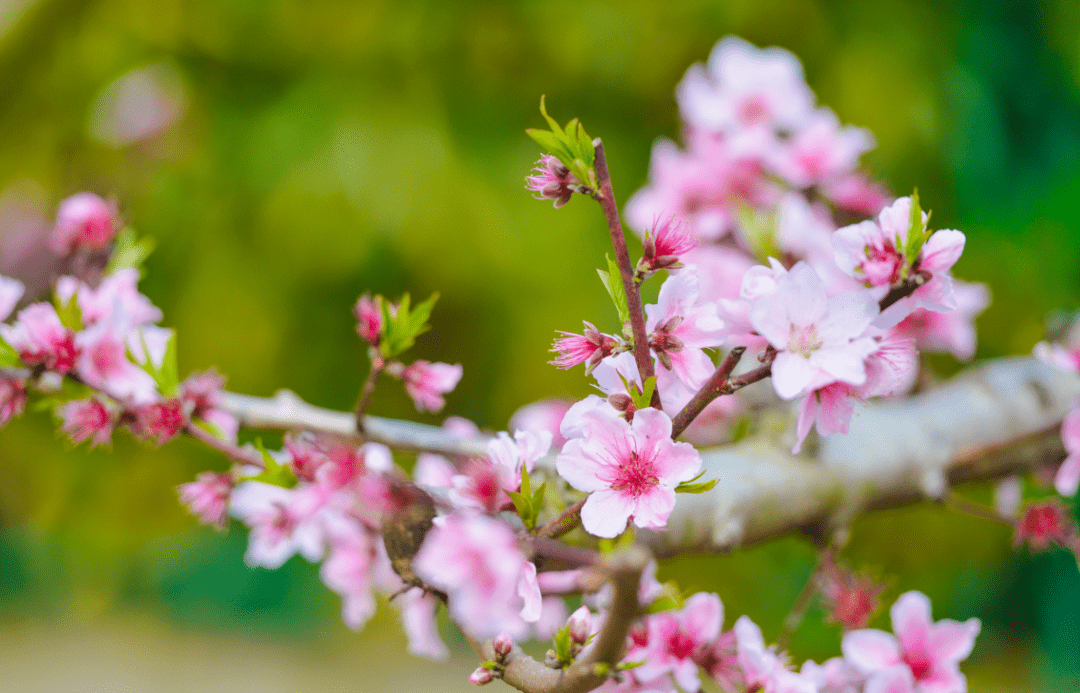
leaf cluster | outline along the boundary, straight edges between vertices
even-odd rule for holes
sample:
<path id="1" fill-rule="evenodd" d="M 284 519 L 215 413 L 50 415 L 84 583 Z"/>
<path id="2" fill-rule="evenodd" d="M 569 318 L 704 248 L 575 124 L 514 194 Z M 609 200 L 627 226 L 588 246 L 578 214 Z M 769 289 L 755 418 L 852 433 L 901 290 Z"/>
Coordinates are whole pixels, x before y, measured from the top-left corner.
<path id="1" fill-rule="evenodd" d="M 526 133 L 548 153 L 555 157 L 568 168 L 579 181 L 592 188 L 596 188 L 596 178 L 594 166 L 595 150 L 592 141 L 577 118 L 572 119 L 563 129 L 546 111 L 545 98 L 541 96 L 540 110 L 551 130 L 527 129 Z"/>
<path id="2" fill-rule="evenodd" d="M 530 530 L 535 528 L 544 503 L 546 488 L 546 482 L 540 485 L 534 492 L 531 488 L 531 483 L 527 468 L 523 464 L 522 471 L 522 480 L 519 492 L 508 492 L 525 527 Z"/>
<path id="3" fill-rule="evenodd" d="M 430 329 L 429 319 L 434 306 L 440 295 L 436 291 L 426 300 L 414 306 L 410 305 L 411 297 L 406 292 L 395 309 L 382 296 L 377 296 L 383 319 L 383 334 L 379 344 L 380 355 L 385 359 L 392 358 L 412 347 L 417 337 Z"/>

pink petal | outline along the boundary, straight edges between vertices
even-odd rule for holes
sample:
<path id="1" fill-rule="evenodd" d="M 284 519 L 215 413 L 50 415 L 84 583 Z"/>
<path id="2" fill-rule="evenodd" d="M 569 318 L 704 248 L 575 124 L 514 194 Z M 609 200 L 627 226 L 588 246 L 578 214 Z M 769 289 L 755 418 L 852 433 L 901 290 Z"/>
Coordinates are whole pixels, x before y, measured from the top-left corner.
<path id="1" fill-rule="evenodd" d="M 971 652 L 976 638 L 981 629 L 981 622 L 976 617 L 963 622 L 947 619 L 939 621 L 933 626 L 930 637 L 929 648 L 936 661 L 943 661 L 958 662 L 966 659 Z"/>
<path id="2" fill-rule="evenodd" d="M 611 467 L 605 459 L 600 459 L 596 457 L 588 440 L 580 438 L 574 438 L 568 442 L 556 460 L 556 469 L 559 475 L 576 489 L 587 493 L 605 489 L 609 486 L 606 479 Z"/>
<path id="3" fill-rule="evenodd" d="M 675 493 L 673 489 L 665 486 L 655 486 L 652 491 L 643 494 L 637 497 L 633 515 L 634 524 L 638 527 L 652 529 L 660 529 L 666 526 L 669 517 L 675 505 Z M 582 513 L 584 524 L 584 507 Z"/>
<path id="4" fill-rule="evenodd" d="M 657 455 L 654 462 L 661 485 L 674 486 L 682 482 L 690 480 L 700 472 L 702 465 L 702 461 L 700 455 L 694 447 L 689 443 L 666 440 L 661 442 Z"/>
<path id="5" fill-rule="evenodd" d="M 924 245 L 921 253 L 922 259 L 919 268 L 928 270 L 934 274 L 949 270 L 959 259 L 964 249 L 966 238 L 962 232 L 955 230 L 939 230 L 931 235 Z"/>
<path id="6" fill-rule="evenodd" d="M 899 643 L 893 635 L 876 629 L 863 629 L 849 632 L 844 635 L 841 646 L 844 657 L 852 666 L 864 673 L 870 673 L 886 669 L 902 662 Z"/>
<path id="7" fill-rule="evenodd" d="M 900 596 L 890 610 L 893 630 L 905 651 L 921 649 L 927 646 L 931 633 L 932 624 L 930 599 L 922 593 L 917 591 L 910 591 Z"/>
<path id="8" fill-rule="evenodd" d="M 723 619 L 723 605 L 717 594 L 700 592 L 694 595 L 687 601 L 682 611 L 686 615 L 685 622 L 695 639 L 703 644 L 716 639 L 720 635 Z"/>
<path id="9" fill-rule="evenodd" d="M 910 668 L 905 665 L 901 664 L 880 672 L 871 677 L 866 684 L 863 693 L 915 693 L 915 683 Z"/>
<path id="10" fill-rule="evenodd" d="M 627 522 L 634 509 L 635 503 L 632 497 L 610 489 L 595 491 L 586 500 L 581 512 L 582 525 L 586 531 L 595 536 L 603 538 L 613 538 L 619 535 L 626 527 Z"/>
<path id="11" fill-rule="evenodd" d="M 1075 495 L 1080 485 L 1080 453 L 1073 453 L 1068 456 L 1059 468 L 1055 477 L 1055 488 L 1059 494 L 1070 497 Z"/>
<path id="12" fill-rule="evenodd" d="M 542 598 L 538 584 L 535 564 L 525 560 L 517 587 L 518 596 L 522 598 L 524 604 L 520 612 L 522 619 L 529 623 L 538 621 L 541 615 L 542 607 Z"/>
<path id="13" fill-rule="evenodd" d="M 772 377 L 774 388 L 778 396 L 786 400 L 793 399 L 803 392 L 813 379 L 816 371 L 810 360 L 789 352 L 781 351 L 773 362 Z"/>
<path id="14" fill-rule="evenodd" d="M 878 315 L 879 311 L 878 302 L 869 291 L 852 291 L 838 294 L 828 300 L 828 314 L 818 326 L 818 333 L 825 343 L 844 343 L 862 335 Z"/>
<path id="15" fill-rule="evenodd" d="M 815 422 L 818 415 L 819 407 L 818 397 L 815 391 L 804 396 L 800 404 L 796 427 L 796 441 L 792 449 L 792 454 L 798 454 L 801 450 L 801 446 Z"/>

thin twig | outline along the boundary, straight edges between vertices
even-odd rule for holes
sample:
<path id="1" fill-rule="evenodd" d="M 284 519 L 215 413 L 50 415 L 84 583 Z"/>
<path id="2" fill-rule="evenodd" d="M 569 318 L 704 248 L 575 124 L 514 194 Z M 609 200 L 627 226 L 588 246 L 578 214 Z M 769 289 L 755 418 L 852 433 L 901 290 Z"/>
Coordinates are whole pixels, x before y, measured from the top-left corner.
<path id="1" fill-rule="evenodd" d="M 362 387 L 358 402 L 355 408 L 355 418 L 357 430 L 362 434 L 365 429 L 365 417 L 377 381 L 385 366 L 385 361 L 372 349 L 371 364 L 368 375 Z"/>
<path id="2" fill-rule="evenodd" d="M 711 377 L 675 417 L 672 422 L 672 438 L 677 439 L 700 413 L 714 400 L 720 395 L 722 390 L 727 384 L 727 380 L 745 352 L 746 347 L 740 346 L 732 349 L 717 368 Z"/>
<path id="3" fill-rule="evenodd" d="M 599 137 L 593 140 L 595 150 L 595 165 L 599 190 L 595 197 L 602 207 L 612 241 L 626 296 L 631 328 L 634 344 L 634 356 L 643 383 L 655 374 L 648 342 L 639 286 L 635 279 L 635 269 L 631 263 L 610 179 L 604 147 Z M 652 405 L 659 408 L 659 392 L 654 390 Z"/>
<path id="4" fill-rule="evenodd" d="M 238 446 L 224 441 L 196 424 L 192 422 L 185 425 L 184 432 L 194 439 L 223 454 L 229 459 L 242 465 L 248 465 L 265 468 L 264 461 L 259 453 Z"/>
<path id="5" fill-rule="evenodd" d="M 582 499 L 561 512 L 560 514 L 550 520 L 538 530 L 536 536 L 551 539 L 556 539 L 566 534 L 576 528 L 580 523 L 580 514 L 586 499 Z"/>

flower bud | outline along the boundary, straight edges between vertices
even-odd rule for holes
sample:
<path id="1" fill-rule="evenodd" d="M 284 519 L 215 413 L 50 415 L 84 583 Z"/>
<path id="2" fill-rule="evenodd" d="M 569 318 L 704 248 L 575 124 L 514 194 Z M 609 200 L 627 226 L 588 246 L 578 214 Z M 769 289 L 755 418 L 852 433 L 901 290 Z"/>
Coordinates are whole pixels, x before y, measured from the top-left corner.
<path id="1" fill-rule="evenodd" d="M 633 401 L 631 397 L 624 393 L 614 393 L 608 397 L 609 404 L 618 411 L 624 412 L 633 407 Z"/>
<path id="2" fill-rule="evenodd" d="M 509 655 L 513 647 L 513 641 L 510 635 L 505 632 L 501 632 L 493 641 L 493 649 L 500 660 Z"/>
<path id="3" fill-rule="evenodd" d="M 493 680 L 494 676 L 492 671 L 483 667 L 479 667 L 472 672 L 469 677 L 469 682 L 478 685 L 484 685 L 491 682 Z"/>
<path id="4" fill-rule="evenodd" d="M 373 346 L 378 346 L 383 328 L 381 306 L 380 308 L 381 297 L 372 298 L 369 294 L 365 293 L 358 300 L 353 312 L 358 321 L 357 330 L 358 334 Z"/>
<path id="5" fill-rule="evenodd" d="M 58 253 L 65 254 L 78 249 L 101 249 L 114 239 L 120 228 L 120 222 L 115 205 L 90 192 L 81 192 L 62 201 L 58 208 L 56 222 L 49 240 L 50 248 Z"/>
<path id="6" fill-rule="evenodd" d="M 587 606 L 582 606 L 571 615 L 568 621 L 569 630 L 571 639 L 576 643 L 583 646 L 589 638 L 591 627 L 591 613 Z"/>

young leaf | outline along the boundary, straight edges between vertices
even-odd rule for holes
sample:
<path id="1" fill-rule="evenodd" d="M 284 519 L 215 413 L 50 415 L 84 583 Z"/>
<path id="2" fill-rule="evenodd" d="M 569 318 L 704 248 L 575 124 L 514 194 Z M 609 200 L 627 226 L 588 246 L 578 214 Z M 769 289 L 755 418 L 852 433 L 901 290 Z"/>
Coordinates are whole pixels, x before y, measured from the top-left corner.
<path id="1" fill-rule="evenodd" d="M 524 494 L 519 492 L 509 491 L 508 494 L 514 504 L 516 510 L 526 528 L 531 530 L 535 525 L 534 512 L 531 495 Z"/>
<path id="2" fill-rule="evenodd" d="M 296 485 L 297 479 L 289 466 L 278 463 L 266 449 L 260 438 L 255 438 L 254 445 L 261 455 L 265 466 L 264 470 L 256 476 L 250 478 L 250 480 L 257 481 L 286 488 L 291 488 Z"/>
<path id="3" fill-rule="evenodd" d="M 156 244 L 151 238 L 137 239 L 134 229 L 128 226 L 119 233 L 114 243 L 113 251 L 106 268 L 106 274 L 110 274 L 120 269 L 128 267 L 139 268 L 155 248 Z"/>
<path id="4" fill-rule="evenodd" d="M 571 650 L 572 640 L 569 626 L 567 625 L 559 629 L 553 637 L 553 643 L 557 661 L 564 664 L 569 664 L 572 660 Z"/>
<path id="5" fill-rule="evenodd" d="M 21 359 L 17 351 L 4 340 L 0 336 L 0 368 L 14 368 L 22 365 Z"/>
<path id="6" fill-rule="evenodd" d="M 927 237 L 924 224 L 917 189 L 915 189 L 910 197 L 911 203 L 907 238 L 907 242 L 904 249 L 905 257 L 909 265 L 913 265 L 918 258 L 922 247 Z"/>
<path id="7" fill-rule="evenodd" d="M 548 153 L 554 156 L 570 170 L 579 181 L 591 186 L 595 181 L 595 173 L 593 166 L 595 159 L 595 149 L 590 138 L 577 118 L 573 119 L 564 128 L 546 112 L 546 98 L 541 96 L 540 110 L 550 129 L 549 131 L 528 128 L 525 132 Z"/>
<path id="8" fill-rule="evenodd" d="M 62 303 L 59 296 L 54 296 L 53 301 L 56 312 L 62 325 L 66 328 L 75 332 L 81 331 L 83 327 L 81 312 L 75 295 L 72 295 L 66 303 Z"/>
<path id="9" fill-rule="evenodd" d="M 620 271 L 616 262 L 612 260 L 610 256 L 606 256 L 609 271 L 597 270 L 602 281 L 617 310 L 621 324 L 629 323 L 630 319 L 628 303 Z"/>
<path id="10" fill-rule="evenodd" d="M 704 493 L 715 487 L 719 480 L 717 479 L 713 479 L 709 481 L 698 483 L 687 483 L 689 482 L 680 483 L 675 489 L 676 493 L 684 493 L 699 494 Z"/>
<path id="11" fill-rule="evenodd" d="M 643 389 L 639 392 L 635 384 L 633 388 L 627 388 L 634 402 L 635 408 L 642 409 L 650 407 L 653 394 L 656 387 L 656 376 L 651 376 L 645 380 Z"/>

